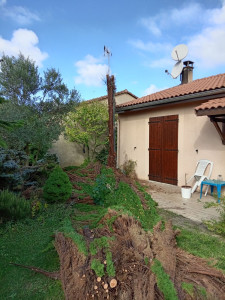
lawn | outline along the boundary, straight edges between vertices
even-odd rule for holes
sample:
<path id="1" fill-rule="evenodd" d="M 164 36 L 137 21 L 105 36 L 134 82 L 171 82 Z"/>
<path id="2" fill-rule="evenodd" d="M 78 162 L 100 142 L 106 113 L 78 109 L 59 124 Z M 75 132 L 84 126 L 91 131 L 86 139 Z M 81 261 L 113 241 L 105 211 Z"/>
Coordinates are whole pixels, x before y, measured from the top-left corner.
<path id="1" fill-rule="evenodd" d="M 34 219 L 29 219 L 13 223 L 9 223 L 1 227 L 0 246 L 0 299 L 64 299 L 60 281 L 55 281 L 40 274 L 35 273 L 29 270 L 9 264 L 12 262 L 36 267 L 50 271 L 59 270 L 59 261 L 57 253 L 54 248 L 53 244 L 54 238 L 54 232 L 59 231 L 62 225 L 62 220 L 70 214 L 70 209 L 65 209 L 65 205 L 52 205 L 44 212 Z"/>

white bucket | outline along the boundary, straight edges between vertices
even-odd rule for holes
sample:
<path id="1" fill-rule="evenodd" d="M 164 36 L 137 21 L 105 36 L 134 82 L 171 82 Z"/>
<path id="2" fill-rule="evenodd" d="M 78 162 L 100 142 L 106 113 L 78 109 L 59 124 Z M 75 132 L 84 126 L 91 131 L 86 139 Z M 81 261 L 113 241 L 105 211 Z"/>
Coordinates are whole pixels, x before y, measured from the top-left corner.
<path id="1" fill-rule="evenodd" d="M 191 198 L 191 186 L 182 186 L 181 188 L 182 198 L 189 199 Z"/>

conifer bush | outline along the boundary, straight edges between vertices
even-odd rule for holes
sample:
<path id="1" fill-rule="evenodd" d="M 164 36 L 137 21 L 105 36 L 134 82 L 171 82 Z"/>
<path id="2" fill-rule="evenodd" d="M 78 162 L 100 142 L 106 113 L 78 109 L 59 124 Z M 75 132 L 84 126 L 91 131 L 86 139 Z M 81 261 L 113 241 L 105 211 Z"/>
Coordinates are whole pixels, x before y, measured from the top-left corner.
<path id="1" fill-rule="evenodd" d="M 64 202 L 69 199 L 70 196 L 72 192 L 72 184 L 71 184 L 67 175 L 60 167 L 56 167 L 52 172 L 46 182 L 43 189 L 43 196 L 45 200 L 52 203 L 55 202 Z"/>
<path id="2" fill-rule="evenodd" d="M 31 209 L 30 202 L 25 199 L 17 194 L 14 193 L 7 190 L 2 190 L 4 191 L 0 191 L 0 215 L 5 219 L 21 219 L 26 217 L 30 215 L 31 213 Z"/>

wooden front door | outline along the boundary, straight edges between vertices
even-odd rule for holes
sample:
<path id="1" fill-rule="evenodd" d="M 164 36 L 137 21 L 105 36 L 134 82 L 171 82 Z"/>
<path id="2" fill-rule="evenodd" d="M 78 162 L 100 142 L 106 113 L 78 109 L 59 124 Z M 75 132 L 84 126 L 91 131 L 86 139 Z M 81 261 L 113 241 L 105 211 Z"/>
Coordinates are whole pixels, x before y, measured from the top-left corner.
<path id="1" fill-rule="evenodd" d="M 177 172 L 178 150 L 178 115 L 171 115 L 173 116 L 154 117 L 149 119 L 149 180 L 150 180 L 177 185 Z"/>

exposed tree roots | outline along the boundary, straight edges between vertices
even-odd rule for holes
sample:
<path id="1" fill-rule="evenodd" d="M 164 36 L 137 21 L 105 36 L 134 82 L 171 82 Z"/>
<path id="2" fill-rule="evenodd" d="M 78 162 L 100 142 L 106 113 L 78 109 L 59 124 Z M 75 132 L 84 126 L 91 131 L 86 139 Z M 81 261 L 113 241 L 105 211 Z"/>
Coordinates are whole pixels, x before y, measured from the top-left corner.
<path id="1" fill-rule="evenodd" d="M 175 237 L 179 233 L 172 230 L 172 225 L 169 221 L 163 231 L 161 228 L 161 222 L 156 225 L 153 233 L 145 232 L 141 227 L 138 221 L 126 215 L 119 215 L 117 211 L 109 210 L 108 214 L 102 219 L 103 228 L 94 230 L 94 234 L 95 238 L 103 236 L 112 237 L 113 235 L 116 239 L 110 242 L 110 248 L 116 272 L 115 278 L 118 284 L 113 288 L 110 287 L 110 282 L 113 278 L 105 274 L 99 282 L 97 276 L 91 268 L 91 255 L 85 256 L 79 252 L 77 247 L 70 238 L 66 238 L 61 232 L 56 235 L 55 244 L 60 260 L 60 274 L 66 299 L 110 299 L 137 300 L 166 299 L 164 294 L 160 290 L 157 284 L 157 276 L 152 272 L 151 267 L 155 259 L 160 261 L 165 271 L 169 276 L 174 285 L 177 292 L 178 299 L 205 299 L 203 294 L 199 290 L 204 288 L 207 293 L 207 299 L 214 299 L 221 300 L 225 299 L 225 277 L 223 273 L 213 268 L 208 266 L 206 261 L 185 252 L 177 247 Z M 193 284 L 193 291 L 189 293 L 181 287 L 183 282 Z M 102 249 L 95 257 L 103 263 L 106 259 L 106 253 Z M 114 222 L 112 232 L 107 225 L 107 220 L 118 215 Z"/>

